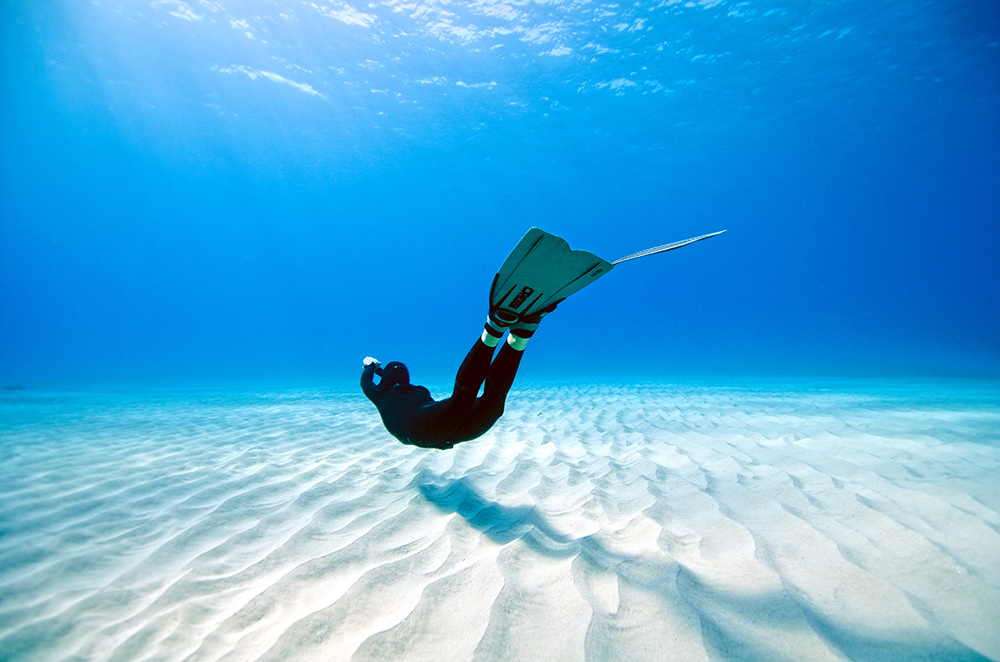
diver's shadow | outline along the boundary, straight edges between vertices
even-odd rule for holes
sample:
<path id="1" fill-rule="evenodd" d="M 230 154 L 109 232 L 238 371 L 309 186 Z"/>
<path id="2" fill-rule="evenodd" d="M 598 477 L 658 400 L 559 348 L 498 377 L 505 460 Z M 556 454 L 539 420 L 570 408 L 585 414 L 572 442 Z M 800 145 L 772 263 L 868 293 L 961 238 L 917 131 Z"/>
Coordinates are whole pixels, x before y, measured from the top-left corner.
<path id="1" fill-rule="evenodd" d="M 532 528 L 536 516 L 534 508 L 526 506 L 508 507 L 488 500 L 478 493 L 463 479 L 441 483 L 434 481 L 420 482 L 418 487 L 428 501 L 444 512 L 453 512 L 459 514 L 472 526 L 499 544 L 506 544 L 522 537 Z"/>
<path id="2" fill-rule="evenodd" d="M 612 550 L 595 535 L 573 538 L 555 529 L 535 506 L 505 506 L 485 498 L 465 478 L 448 480 L 424 471 L 417 479 L 417 487 L 427 500 L 442 511 L 460 515 L 473 527 L 501 546 L 519 540 L 541 554 L 561 559 L 576 555 L 597 570 L 614 573 L 621 584 L 641 589 L 671 605 L 684 604 L 698 616 L 703 635 L 712 649 L 723 651 L 746 651 L 748 657 L 759 657 L 755 652 L 757 643 L 745 637 L 739 627 L 732 627 L 718 614 L 733 615 L 737 623 L 751 615 L 754 623 L 780 631 L 803 626 L 803 619 L 831 646 L 843 652 L 849 659 L 906 662 L 935 660 L 942 651 L 904 641 L 859 634 L 821 612 L 801 596 L 782 590 L 748 594 L 744 591 L 727 589 L 712 583 L 704 583 L 701 577 L 671 558 L 655 559 Z M 955 641 L 947 652 L 950 659 L 976 661 L 989 659 Z"/>
<path id="3" fill-rule="evenodd" d="M 520 539 L 538 552 L 554 558 L 564 558 L 582 553 L 606 567 L 614 566 L 629 559 L 608 549 L 591 536 L 575 538 L 559 531 L 549 523 L 535 506 L 505 506 L 483 497 L 464 477 L 457 480 L 444 480 L 427 473 L 421 475 L 417 483 L 418 488 L 428 501 L 444 512 L 453 512 L 461 516 L 473 527 L 497 543 L 503 545 Z"/>

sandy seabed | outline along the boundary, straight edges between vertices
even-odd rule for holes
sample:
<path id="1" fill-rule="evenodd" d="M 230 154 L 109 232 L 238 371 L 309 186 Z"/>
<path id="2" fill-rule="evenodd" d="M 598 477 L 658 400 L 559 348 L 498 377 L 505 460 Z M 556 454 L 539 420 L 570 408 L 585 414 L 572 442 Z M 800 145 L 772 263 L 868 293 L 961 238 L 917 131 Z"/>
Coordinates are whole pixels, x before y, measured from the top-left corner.
<path id="1" fill-rule="evenodd" d="M 63 393 L 0 393 L 0 660 L 574 660 L 796 660 L 1000 660 L 1000 385 L 870 385 L 836 389 L 755 387 L 601 386 L 520 389 L 511 394 L 506 415 L 488 436 L 443 452 L 403 446 L 386 435 L 371 404 L 356 392 L 292 391 L 271 392 Z"/>

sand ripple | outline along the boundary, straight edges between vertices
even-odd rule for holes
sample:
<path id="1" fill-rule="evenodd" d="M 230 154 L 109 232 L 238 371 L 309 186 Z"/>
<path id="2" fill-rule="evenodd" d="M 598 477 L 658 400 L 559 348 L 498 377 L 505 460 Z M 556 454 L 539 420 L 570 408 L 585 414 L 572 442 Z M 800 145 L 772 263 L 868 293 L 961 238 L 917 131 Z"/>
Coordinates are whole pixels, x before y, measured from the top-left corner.
<path id="1" fill-rule="evenodd" d="M 98 394 L 17 392 L 0 398 L 0 659 L 5 660 L 809 660 L 1000 660 L 1000 392 L 994 387 L 942 384 L 910 388 L 870 384 L 833 391 L 744 388 L 596 386 L 516 390 L 503 420 L 487 437 L 443 453 L 399 445 L 384 433 L 370 404 L 354 392 Z"/>

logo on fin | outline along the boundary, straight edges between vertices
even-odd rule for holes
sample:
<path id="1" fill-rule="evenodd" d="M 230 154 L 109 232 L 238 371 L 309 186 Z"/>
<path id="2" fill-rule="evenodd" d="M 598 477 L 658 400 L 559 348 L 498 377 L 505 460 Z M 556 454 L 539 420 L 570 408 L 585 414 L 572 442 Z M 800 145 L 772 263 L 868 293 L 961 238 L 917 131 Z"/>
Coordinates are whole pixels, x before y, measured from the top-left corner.
<path id="1" fill-rule="evenodd" d="M 513 299 L 510 304 L 510 308 L 517 310 L 521 306 L 534 291 L 532 287 L 525 286 Z"/>

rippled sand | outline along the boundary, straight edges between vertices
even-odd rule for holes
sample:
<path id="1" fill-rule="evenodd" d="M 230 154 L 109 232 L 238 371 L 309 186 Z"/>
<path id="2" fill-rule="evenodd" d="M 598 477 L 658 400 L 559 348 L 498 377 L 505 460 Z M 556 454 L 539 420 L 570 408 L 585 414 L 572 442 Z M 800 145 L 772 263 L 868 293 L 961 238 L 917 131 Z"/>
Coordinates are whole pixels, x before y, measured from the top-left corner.
<path id="1" fill-rule="evenodd" d="M 952 390 L 940 385 L 918 389 L 804 390 L 592 386 L 514 391 L 505 417 L 488 436 L 443 452 L 398 445 L 382 430 L 374 408 L 359 394 L 308 391 L 268 393 L 74 394 L 3 393 L 0 400 L 0 660 L 679 660 L 1000 660 L 1000 399 L 997 388 Z"/>

